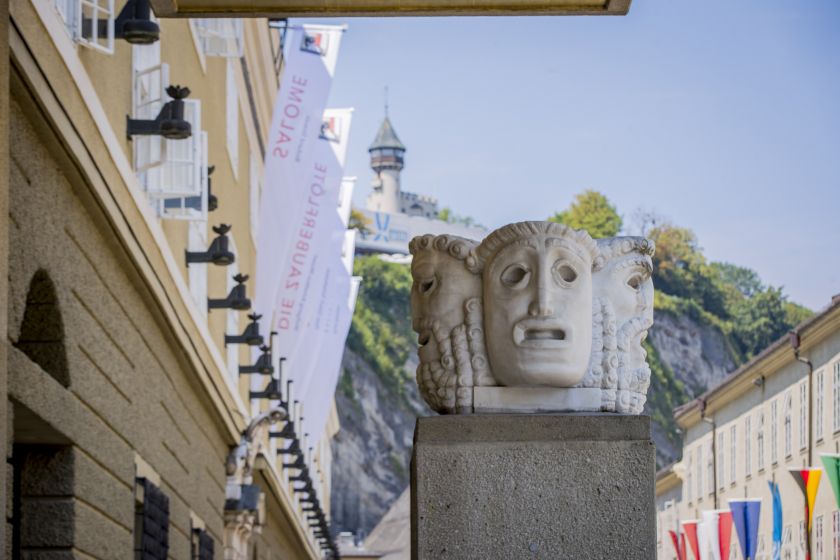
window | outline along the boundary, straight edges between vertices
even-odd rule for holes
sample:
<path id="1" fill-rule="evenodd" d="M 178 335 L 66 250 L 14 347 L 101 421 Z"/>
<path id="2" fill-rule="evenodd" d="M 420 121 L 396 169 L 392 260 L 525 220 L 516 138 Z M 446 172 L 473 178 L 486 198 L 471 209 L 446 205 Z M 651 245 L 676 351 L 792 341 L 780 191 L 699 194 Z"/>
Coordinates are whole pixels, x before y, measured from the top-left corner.
<path id="1" fill-rule="evenodd" d="M 778 400 L 774 399 L 771 403 L 770 437 L 770 446 L 771 464 L 776 464 L 778 461 Z"/>
<path id="2" fill-rule="evenodd" d="M 205 56 L 233 57 L 237 58 L 242 56 L 243 50 L 243 23 L 242 19 L 222 18 L 209 18 L 207 19 L 193 19 L 192 24 L 199 38 L 202 50 Z"/>
<path id="3" fill-rule="evenodd" d="M 815 560 L 824 560 L 824 538 L 823 515 L 819 515 L 814 519 L 815 529 L 815 541 L 814 546 Z"/>
<path id="4" fill-rule="evenodd" d="M 752 424 L 750 415 L 745 417 L 744 434 L 745 435 L 744 442 L 744 451 L 745 455 L 744 460 L 745 476 L 751 476 L 752 458 L 751 452 L 752 440 L 753 435 L 751 429 Z"/>
<path id="5" fill-rule="evenodd" d="M 114 9 L 113 0 L 54 0 L 54 5 L 66 28 L 73 40 L 83 46 L 109 54 L 113 54 L 114 46 Z"/>
<path id="6" fill-rule="evenodd" d="M 715 489 L 714 482 L 714 470 L 715 466 L 714 463 L 713 440 L 710 439 L 708 446 L 707 469 L 707 477 L 706 486 L 710 495 L 714 493 Z"/>
<path id="7" fill-rule="evenodd" d="M 685 499 L 690 505 L 693 500 L 693 463 L 693 453 L 688 451 L 687 456 L 687 462 L 686 475 L 685 488 L 686 494 Z"/>
<path id="8" fill-rule="evenodd" d="M 213 560 L 214 554 L 214 542 L 212 538 L 206 530 L 194 528 L 192 531 L 191 542 L 191 551 L 190 560 Z"/>
<path id="9" fill-rule="evenodd" d="M 188 279 L 189 289 L 193 300 L 202 317 L 206 320 L 208 307 L 207 306 L 207 276 L 208 266 L 200 265 L 188 267 Z M 188 231 L 188 245 L 187 249 L 190 251 L 206 251 L 208 246 L 207 239 L 207 226 L 206 222 L 199 221 L 189 222 Z"/>
<path id="10" fill-rule="evenodd" d="M 786 458 L 790 458 L 792 454 L 792 404 L 793 398 L 792 391 L 789 390 L 785 395 L 784 408 L 784 452 Z"/>
<path id="11" fill-rule="evenodd" d="M 226 137 L 227 149 L 234 177 L 238 177 L 238 153 L 239 149 L 238 145 L 239 135 L 239 107 L 238 88 L 236 83 L 235 70 L 234 65 L 237 59 L 227 59 L 226 92 Z"/>
<path id="12" fill-rule="evenodd" d="M 763 470 L 765 467 L 764 423 L 764 411 L 759 411 L 757 419 L 757 467 L 759 471 Z"/>
<path id="13" fill-rule="evenodd" d="M 815 439 L 818 441 L 823 439 L 823 416 L 824 394 L 824 372 L 820 371 L 816 375 L 815 415 Z"/>
<path id="14" fill-rule="evenodd" d="M 793 553 L 792 526 L 788 525 L 783 528 L 782 545 L 782 550 L 784 558 L 792 559 Z M 800 547 L 804 541 L 801 540 L 802 536 L 800 534 Z"/>
<path id="15" fill-rule="evenodd" d="M 227 356 L 227 364 L 229 377 L 234 386 L 238 384 L 239 370 L 239 349 L 240 345 L 235 344 L 231 344 L 226 346 Z M 239 311 L 232 309 L 226 309 L 226 333 L 234 335 L 240 334 L 239 323 Z M 238 264 L 234 262 L 226 268 L 227 281 L 226 288 L 226 294 L 230 292 L 237 283 L 233 278 L 239 273 Z M 228 235 L 229 241 L 229 249 L 232 253 L 238 254 L 233 234 L 229 231 Z M 261 376 L 252 375 L 248 377 L 255 378 L 261 378 Z"/>
<path id="16" fill-rule="evenodd" d="M 835 432 L 840 431 L 840 361 L 833 363 L 833 425 L 833 431 Z"/>
<path id="17" fill-rule="evenodd" d="M 807 449 L 808 411 L 809 402 L 808 404 L 808 381 L 807 379 L 800 384 L 799 389 L 800 394 L 799 399 L 800 403 L 799 408 L 799 440 L 800 450 Z"/>
<path id="18" fill-rule="evenodd" d="M 730 429 L 730 479 L 730 484 L 734 485 L 736 483 L 737 475 L 737 426 L 733 425 Z"/>
<path id="19" fill-rule="evenodd" d="M 805 526 L 804 521 L 799 521 L 799 547 L 802 551 L 806 549 Z"/>
<path id="20" fill-rule="evenodd" d="M 832 515 L 833 525 L 832 535 L 833 535 L 832 541 L 833 545 L 833 549 L 832 560 L 840 560 L 840 510 L 835 510 Z"/>
<path id="21" fill-rule="evenodd" d="M 696 495 L 698 500 L 702 499 L 703 494 L 702 475 L 702 443 L 696 449 L 697 460 L 696 463 Z"/>
<path id="22" fill-rule="evenodd" d="M 258 232 L 259 212 L 259 207 L 261 192 L 261 165 L 256 154 L 253 151 L 251 154 L 249 168 L 249 199 L 250 221 L 250 226 L 253 243 L 256 245 Z"/>
<path id="23" fill-rule="evenodd" d="M 189 138 L 176 140 L 166 139 L 156 135 L 132 137 L 135 172 L 160 217 L 187 219 L 206 219 L 207 151 L 207 136 L 201 129 L 201 101 L 187 98 L 184 102 L 184 118 L 192 125 L 192 134 Z M 169 70 L 166 64 L 146 66 L 159 56 L 159 51 L 149 50 L 138 50 L 135 46 L 133 93 L 133 107 L 134 119 L 154 119 L 169 100 L 165 90 L 169 83 Z"/>
<path id="24" fill-rule="evenodd" d="M 722 430 L 721 433 L 717 434 L 717 470 L 717 478 L 718 485 L 721 490 L 724 488 L 725 480 L 724 482 L 725 474 L 725 435 Z"/>
<path id="25" fill-rule="evenodd" d="M 135 528 L 134 532 L 135 540 L 135 559 L 140 560 L 167 560 L 169 548 L 168 541 L 169 517 L 169 499 L 160 489 L 146 478 L 137 478 L 136 488 Z"/>

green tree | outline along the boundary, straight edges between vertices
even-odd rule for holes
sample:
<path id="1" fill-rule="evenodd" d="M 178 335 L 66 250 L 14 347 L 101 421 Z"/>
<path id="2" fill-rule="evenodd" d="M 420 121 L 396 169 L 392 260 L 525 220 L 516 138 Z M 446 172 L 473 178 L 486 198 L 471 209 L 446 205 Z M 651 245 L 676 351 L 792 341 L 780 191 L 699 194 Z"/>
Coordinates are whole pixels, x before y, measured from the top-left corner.
<path id="1" fill-rule="evenodd" d="M 584 229 L 594 238 L 612 237 L 618 234 L 623 224 L 622 217 L 617 213 L 616 209 L 602 193 L 592 190 L 587 190 L 576 196 L 574 201 L 566 210 L 557 213 L 548 220 L 570 226 L 575 229 Z"/>
<path id="2" fill-rule="evenodd" d="M 363 236 L 371 233 L 370 229 L 367 227 L 372 221 L 364 215 L 361 211 L 352 208 L 351 211 L 348 222 L 348 229 L 357 229 Z"/>

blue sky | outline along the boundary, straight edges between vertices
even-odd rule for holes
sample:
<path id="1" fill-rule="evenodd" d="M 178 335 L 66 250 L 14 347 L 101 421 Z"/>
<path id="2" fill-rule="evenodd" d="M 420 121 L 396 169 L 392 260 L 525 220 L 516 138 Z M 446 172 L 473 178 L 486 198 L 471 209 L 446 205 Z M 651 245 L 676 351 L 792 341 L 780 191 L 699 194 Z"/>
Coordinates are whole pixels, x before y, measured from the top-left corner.
<path id="1" fill-rule="evenodd" d="M 403 189 L 438 197 L 441 204 L 491 227 L 525 219 L 541 219 L 568 206 L 575 194 L 590 187 L 608 195 L 629 225 L 637 208 L 651 210 L 695 231 L 708 258 L 752 267 L 771 285 L 783 285 L 791 299 L 819 310 L 840 290 L 840 32 L 840 3 L 829 0 L 790 1 L 728 0 L 634 0 L 627 17 L 348 19 L 329 105 L 356 107 L 346 174 L 359 177 L 355 199 L 362 206 L 371 180 L 367 149 L 383 117 L 383 87 L 389 87 L 390 117 L 407 149 Z"/>

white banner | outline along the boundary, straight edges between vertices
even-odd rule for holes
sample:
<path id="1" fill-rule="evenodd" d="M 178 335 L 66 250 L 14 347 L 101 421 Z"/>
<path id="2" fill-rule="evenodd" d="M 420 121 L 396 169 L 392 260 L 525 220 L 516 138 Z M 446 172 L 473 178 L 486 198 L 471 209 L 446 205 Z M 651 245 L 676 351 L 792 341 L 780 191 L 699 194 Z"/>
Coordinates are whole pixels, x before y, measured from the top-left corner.
<path id="1" fill-rule="evenodd" d="M 277 328 L 288 315 L 276 315 L 278 301 L 286 301 L 287 307 L 297 308 L 301 284 L 299 278 L 311 258 L 311 242 L 318 228 L 318 213 L 321 208 L 335 208 L 334 203 L 324 203 L 326 172 L 322 164 L 314 161 L 321 132 L 322 117 L 331 85 L 344 26 L 305 26 L 288 29 L 283 80 L 277 96 L 269 135 L 260 208 L 257 247 L 255 310 L 266 318 L 265 326 Z"/>
<path id="2" fill-rule="evenodd" d="M 325 301 L 333 295 L 326 279 L 332 261 L 341 255 L 346 228 L 338 215 L 338 201 L 353 109 L 331 109 L 324 112 L 324 118 L 319 141 L 315 143 L 314 165 L 323 170 L 321 184 L 322 192 L 320 206 L 307 210 L 313 223 L 306 240 L 309 257 L 304 261 L 294 263 L 295 274 L 291 282 L 279 287 L 275 312 L 275 328 L 279 333 L 275 350 L 281 356 L 287 357 L 290 379 L 294 380 L 300 393 L 303 389 L 303 382 L 317 372 L 312 373 L 306 360 L 310 357 L 315 334 L 320 330 L 320 318 L 325 311 Z"/>

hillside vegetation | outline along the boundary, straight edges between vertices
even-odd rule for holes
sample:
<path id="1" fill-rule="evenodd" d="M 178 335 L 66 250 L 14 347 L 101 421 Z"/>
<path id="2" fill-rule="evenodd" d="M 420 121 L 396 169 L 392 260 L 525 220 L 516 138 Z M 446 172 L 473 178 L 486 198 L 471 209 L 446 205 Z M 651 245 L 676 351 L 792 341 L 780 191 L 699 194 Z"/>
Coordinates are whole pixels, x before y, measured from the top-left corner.
<path id="1" fill-rule="evenodd" d="M 655 323 L 645 344 L 652 373 L 647 409 L 653 420 L 658 464 L 663 465 L 675 459 L 680 445 L 671 410 L 707 389 L 808 316 L 810 311 L 789 301 L 781 288 L 767 285 L 752 270 L 732 264 L 708 261 L 692 231 L 651 215 L 640 215 L 636 228 L 624 228 L 624 220 L 615 207 L 599 192 L 586 191 L 568 208 L 549 219 L 588 231 L 594 237 L 605 237 L 623 233 L 644 235 L 656 241 L 653 276 L 655 288 Z M 334 508 L 334 522 L 344 530 L 370 530 L 408 483 L 408 467 L 414 416 L 429 413 L 417 396 L 414 380 L 416 337 L 410 328 L 410 273 L 408 265 L 386 262 L 375 256 L 359 256 L 355 262 L 355 274 L 364 277 L 345 352 L 337 399 L 342 429 L 334 443 L 333 492 L 342 507 Z M 376 468 L 357 468 L 350 466 L 361 461 Z"/>

